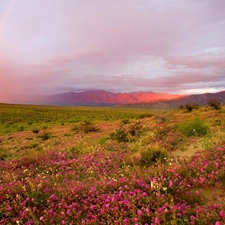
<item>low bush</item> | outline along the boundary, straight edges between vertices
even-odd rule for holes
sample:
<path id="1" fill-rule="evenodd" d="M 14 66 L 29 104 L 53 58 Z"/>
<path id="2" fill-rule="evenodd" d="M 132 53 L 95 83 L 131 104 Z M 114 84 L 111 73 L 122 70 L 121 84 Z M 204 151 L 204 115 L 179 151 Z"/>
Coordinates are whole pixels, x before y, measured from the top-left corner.
<path id="1" fill-rule="evenodd" d="M 217 110 L 221 109 L 222 105 L 222 99 L 218 99 L 214 98 L 215 99 L 208 99 L 208 105 L 213 108 Z"/>
<path id="2" fill-rule="evenodd" d="M 168 155 L 168 154 L 164 149 L 158 148 L 148 148 L 146 149 L 141 151 L 140 154 L 141 154 L 140 163 L 141 166 L 145 166 L 147 167 L 158 163 L 159 162 L 163 163 L 164 162 L 165 162 Z"/>
<path id="3" fill-rule="evenodd" d="M 33 131 L 32 132 L 36 134 L 38 134 L 40 130 L 36 128 L 35 128 L 31 130 Z"/>
<path id="4" fill-rule="evenodd" d="M 37 149 L 39 145 L 36 143 L 31 143 L 31 144 L 20 147 L 20 150 L 29 149 Z"/>
<path id="5" fill-rule="evenodd" d="M 120 122 L 123 124 L 129 124 L 130 122 L 130 120 L 128 119 L 124 119 Z"/>
<path id="6" fill-rule="evenodd" d="M 19 131 L 24 131 L 24 127 L 22 126 L 20 126 L 16 129 Z"/>
<path id="7" fill-rule="evenodd" d="M 51 136 L 49 133 L 46 132 L 44 133 L 43 134 L 38 136 L 40 138 L 44 141 L 49 139 Z"/>
<path id="8" fill-rule="evenodd" d="M 128 141 L 127 134 L 124 128 L 121 128 L 119 129 L 114 132 L 110 134 L 110 138 L 113 140 L 117 140 L 119 142 L 126 142 Z"/>
<path id="9" fill-rule="evenodd" d="M 132 124 L 130 127 L 129 131 L 128 131 L 131 136 L 140 136 L 142 128 L 142 126 L 140 122 L 135 122 L 137 123 Z"/>
<path id="10" fill-rule="evenodd" d="M 107 136 L 103 136 L 98 140 L 98 144 L 102 145 L 105 144 L 108 139 L 108 137 Z"/>
<path id="11" fill-rule="evenodd" d="M 189 121 L 178 125 L 178 130 L 184 135 L 188 137 L 193 136 L 202 136 L 207 134 L 208 130 L 208 126 L 204 124 L 204 122 L 198 118 L 196 118 L 194 119 Z"/>
<path id="12" fill-rule="evenodd" d="M 72 128 L 71 131 L 75 131 L 73 132 L 78 133 L 81 129 L 79 124 L 75 124 Z"/>
<path id="13" fill-rule="evenodd" d="M 184 105 L 179 105 L 179 109 L 184 109 Z"/>
<path id="14" fill-rule="evenodd" d="M 189 112 L 190 112 L 194 109 L 198 108 L 199 106 L 196 104 L 188 104 L 188 103 L 183 107 Z"/>
<path id="15" fill-rule="evenodd" d="M 156 138 L 160 140 L 164 140 L 165 136 L 167 136 L 168 132 L 169 134 L 170 132 L 175 130 L 175 127 L 173 126 L 165 126 L 167 125 L 159 127 L 157 131 L 156 132 Z"/>
<path id="16" fill-rule="evenodd" d="M 136 118 L 140 119 L 149 118 L 153 116 L 153 114 L 151 113 L 145 113 L 140 115 Z"/>
<path id="17" fill-rule="evenodd" d="M 86 121 L 80 124 L 76 124 L 72 129 L 72 131 L 75 131 L 75 133 L 84 132 L 86 134 L 91 132 L 95 132 L 99 131 L 99 128 L 95 125 L 92 123 L 88 121 Z"/>
<path id="18" fill-rule="evenodd" d="M 81 145 L 76 145 L 78 146 L 75 146 L 67 150 L 67 152 L 68 152 L 72 154 L 79 154 L 83 153 L 83 150 Z"/>
<path id="19" fill-rule="evenodd" d="M 172 131 L 174 130 L 170 131 L 160 140 L 159 141 L 160 146 L 161 146 L 167 150 L 169 151 L 173 151 L 177 149 L 183 141 L 184 140 L 183 136 L 184 135 L 180 133 L 182 132 L 176 131 Z"/>
<path id="20" fill-rule="evenodd" d="M 158 123 L 161 123 L 159 124 L 164 123 L 169 119 L 164 115 L 158 115 L 160 116 L 156 116 L 156 118 L 158 121 Z"/>
<path id="21" fill-rule="evenodd" d="M 89 122 L 84 122 L 82 125 L 82 129 L 84 133 L 96 132 L 99 131 L 99 127 L 98 129 L 93 123 Z"/>
<path id="22" fill-rule="evenodd" d="M 0 160 L 4 160 L 8 157 L 10 156 L 5 149 L 4 149 L 0 147 Z"/>

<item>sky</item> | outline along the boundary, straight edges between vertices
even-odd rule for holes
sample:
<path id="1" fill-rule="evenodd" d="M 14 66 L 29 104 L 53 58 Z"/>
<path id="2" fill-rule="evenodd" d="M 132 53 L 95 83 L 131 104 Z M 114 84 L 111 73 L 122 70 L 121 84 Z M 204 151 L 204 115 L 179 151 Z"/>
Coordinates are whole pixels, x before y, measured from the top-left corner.
<path id="1" fill-rule="evenodd" d="M 174 93 L 189 94 L 220 91 L 225 89 L 225 0 L 219 0 L 37 0 L 0 0 L 0 93 L 24 95 L 49 94 L 68 92 L 72 91 L 101 90 L 117 92 L 151 91 L 161 93 Z"/>

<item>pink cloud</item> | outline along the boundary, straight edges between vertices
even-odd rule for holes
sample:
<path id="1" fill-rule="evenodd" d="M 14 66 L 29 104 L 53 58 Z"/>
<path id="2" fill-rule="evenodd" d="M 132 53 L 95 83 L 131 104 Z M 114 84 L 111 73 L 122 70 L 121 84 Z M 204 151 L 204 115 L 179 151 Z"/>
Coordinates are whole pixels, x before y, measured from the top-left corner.
<path id="1" fill-rule="evenodd" d="M 210 53 L 206 54 L 199 55 L 193 56 L 184 56 L 168 57 L 167 59 L 169 64 L 168 67 L 170 68 L 174 68 L 170 65 L 177 67 L 175 66 L 183 66 L 189 68 L 195 69 L 214 68 L 225 68 L 225 54 L 211 54 Z"/>
<path id="2" fill-rule="evenodd" d="M 123 91 L 149 90 L 158 91 L 165 90 L 171 92 L 178 91 L 182 92 L 185 87 L 210 85 L 224 87 L 225 59 L 224 49 L 225 23 L 225 0 L 175 0 L 171 1 L 159 0 L 116 0 L 112 1 L 98 0 L 93 1 L 85 0 L 44 0 L 32 1 L 20 0 L 15 3 L 13 12 L 4 23 L 5 27 L 0 44 L 0 92 L 29 93 L 50 93 L 75 90 L 100 89 Z M 208 49 L 218 48 L 220 53 L 212 51 L 212 54 L 202 54 Z"/>
<path id="3" fill-rule="evenodd" d="M 68 55 L 63 54 L 65 55 L 60 54 L 52 56 L 48 61 L 46 65 L 48 64 L 48 63 L 57 65 L 58 66 L 64 66 L 71 63 L 82 62 L 88 61 L 91 62 L 95 62 L 100 60 L 104 60 L 105 53 L 103 51 L 97 50 L 87 49 L 85 50 L 81 50 L 67 54 Z"/>
<path id="4" fill-rule="evenodd" d="M 195 88 L 196 85 L 202 88 L 207 88 L 211 82 L 215 85 L 212 87 L 219 87 L 219 85 L 225 86 L 225 79 L 223 75 L 217 75 L 203 74 L 198 71 L 191 71 L 193 72 L 179 73 L 175 73 L 169 76 L 159 76 L 153 78 L 141 75 L 137 76 L 133 76 L 128 74 L 125 74 L 117 76 L 103 77 L 93 74 L 87 75 L 85 80 L 83 80 L 81 84 L 74 85 L 78 89 L 82 88 L 82 86 L 89 87 L 89 89 L 104 89 L 109 90 L 114 92 L 122 90 L 124 91 L 131 92 L 135 90 L 142 91 L 168 92 L 177 93 L 183 93 L 185 88 Z M 96 83 L 98 84 L 96 87 Z"/>

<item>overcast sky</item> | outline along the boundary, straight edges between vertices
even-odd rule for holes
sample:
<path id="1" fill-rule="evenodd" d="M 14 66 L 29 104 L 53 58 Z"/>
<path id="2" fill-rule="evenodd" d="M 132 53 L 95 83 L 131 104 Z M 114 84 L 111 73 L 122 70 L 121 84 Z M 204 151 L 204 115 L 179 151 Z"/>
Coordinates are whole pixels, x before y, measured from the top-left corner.
<path id="1" fill-rule="evenodd" d="M 0 93 L 39 94 L 59 93 L 71 91 L 96 90 L 100 89 L 115 92 L 152 91 L 156 92 L 181 93 L 194 93 L 213 92 L 225 90 L 225 0 L 0 0 Z"/>

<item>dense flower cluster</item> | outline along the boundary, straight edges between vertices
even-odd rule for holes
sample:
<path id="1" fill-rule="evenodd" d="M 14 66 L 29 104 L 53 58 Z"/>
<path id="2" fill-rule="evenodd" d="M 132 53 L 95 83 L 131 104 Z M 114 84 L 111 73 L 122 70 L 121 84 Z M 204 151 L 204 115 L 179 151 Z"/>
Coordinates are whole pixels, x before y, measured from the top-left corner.
<path id="1" fill-rule="evenodd" d="M 0 213 L 0 224 L 23 224 L 27 225 L 38 224 L 143 224 L 210 224 L 221 225 L 225 223 L 225 199 L 223 191 L 225 184 L 225 145 L 203 153 L 196 154 L 190 159 L 180 158 L 169 158 L 165 164 L 146 168 L 128 165 L 124 162 L 125 150 L 109 152 L 100 149 L 94 152 L 81 155 L 50 151 L 32 160 L 27 159 L 0 161 Z"/>

